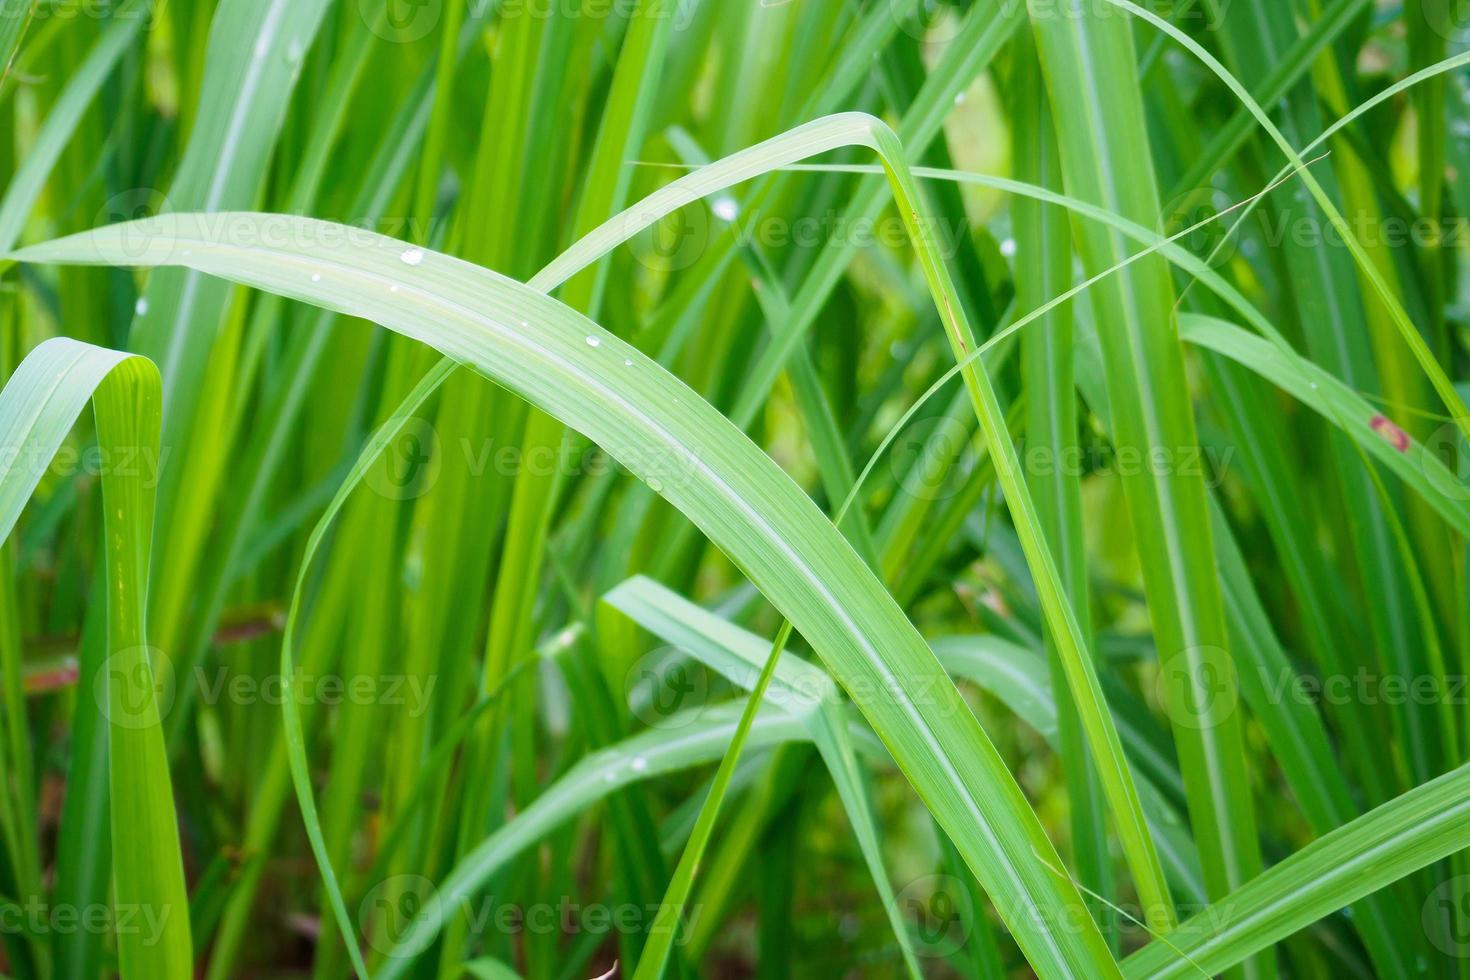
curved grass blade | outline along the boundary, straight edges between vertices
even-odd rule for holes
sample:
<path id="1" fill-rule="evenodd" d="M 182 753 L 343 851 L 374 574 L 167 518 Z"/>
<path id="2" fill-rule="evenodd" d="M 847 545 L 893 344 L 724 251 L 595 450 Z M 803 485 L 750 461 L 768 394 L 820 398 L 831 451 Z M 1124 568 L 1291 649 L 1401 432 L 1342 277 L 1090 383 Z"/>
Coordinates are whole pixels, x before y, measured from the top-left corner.
<path id="1" fill-rule="evenodd" d="M 103 229 L 25 250 L 16 258 L 106 264 L 177 264 L 375 321 L 469 364 L 585 434 L 685 513 L 742 568 L 822 656 L 841 685 L 859 694 L 859 705 L 1001 910 L 1034 967 L 1044 976 L 1112 971 L 1112 959 L 1090 919 L 1070 931 L 1050 927 L 1084 907 L 1076 890 L 1036 862 L 1038 852 L 1059 865 L 1049 841 L 992 746 L 918 634 L 834 527 L 758 448 L 687 388 L 635 349 L 536 290 L 451 257 L 334 224 L 293 217 L 226 213 L 206 216 L 170 215 Z M 930 710 L 917 709 L 919 684 L 927 684 Z M 144 247 L 128 249 L 121 228 Z"/>
<path id="2" fill-rule="evenodd" d="M 1257 101 L 1262 104 L 1276 104 L 1309 72 L 1315 59 L 1371 5 L 1371 0 L 1334 0 L 1331 7 L 1312 18 L 1310 25 L 1271 66 L 1269 73 L 1259 84 Z M 1247 140 L 1253 118 L 1247 106 L 1241 105 L 1226 123 L 1216 131 L 1196 162 L 1165 196 L 1172 200 L 1207 183 L 1212 173 L 1226 165 Z M 1165 42 L 1166 38 L 1159 35 L 1158 42 Z"/>
<path id="3" fill-rule="evenodd" d="M 1169 933 L 1166 943 L 1156 941 L 1124 961 L 1127 976 L 1143 978 L 1197 977 L 1200 969 L 1215 975 L 1325 916 L 1425 866 L 1470 846 L 1470 766 L 1463 766 L 1406 793 L 1313 842 Z"/>
<path id="4" fill-rule="evenodd" d="M 1424 340 L 1396 293 L 1320 184 L 1305 168 L 1301 157 L 1266 113 L 1243 86 L 1219 61 L 1192 38 L 1165 20 L 1128 0 L 1105 0 L 1110 4 L 1125 10 L 1158 28 L 1183 46 L 1223 82 L 1251 113 L 1287 158 L 1288 165 L 1302 169 L 1304 183 L 1356 261 L 1361 273 L 1379 297 L 1398 331 L 1460 430 L 1470 438 L 1470 412 Z M 1438 77 L 1434 70 L 1445 62 L 1415 74 L 1421 79 Z"/>
<path id="5" fill-rule="evenodd" d="M 417 956 L 427 949 L 435 936 L 467 906 L 487 879 L 567 820 L 622 788 L 663 775 L 709 764 L 723 757 L 740 720 L 742 703 L 736 702 L 693 710 L 691 717 L 672 716 L 666 728 L 651 729 L 583 758 L 542 792 L 532 803 L 476 846 L 432 892 L 418 896 L 423 901 L 415 918 L 404 925 L 396 944 L 389 951 L 375 980 L 395 980 L 408 974 Z M 811 736 L 799 718 L 770 706 L 758 711 L 748 739 L 753 746 L 760 747 L 807 740 Z"/>
<path id="6" fill-rule="evenodd" d="M 159 717 L 152 650 L 147 644 L 146 613 L 154 492 L 141 467 L 105 467 L 102 476 L 106 569 L 107 656 L 94 689 L 95 706 L 107 719 L 114 904 L 123 913 L 161 923 L 157 937 L 138 929 L 117 929 L 119 968 L 123 980 L 185 980 L 193 974 L 188 906 L 171 784 Z M 0 394 L 0 444 L 16 448 L 0 461 L 0 540 L 7 538 L 49 463 L 89 400 L 93 402 L 100 449 L 114 459 L 135 458 L 128 453 L 158 449 L 162 391 L 157 371 L 147 359 L 65 339 L 54 339 L 39 346 L 25 359 Z M 94 707 L 84 698 L 78 702 L 81 712 Z"/>
<path id="7" fill-rule="evenodd" d="M 1302 358 L 1284 358 L 1278 348 L 1219 318 L 1186 313 L 1180 317 L 1181 335 L 1190 343 L 1213 350 L 1245 366 L 1317 412 L 1341 430 L 1412 489 L 1466 539 L 1470 541 L 1470 488 L 1463 477 L 1450 469 L 1432 449 L 1412 437 L 1329 372 Z"/>
<path id="8" fill-rule="evenodd" d="M 1406 450 L 1397 450 L 1393 432 L 1380 424 L 1374 429 L 1373 418 L 1381 416 L 1363 397 L 1295 351 L 1267 316 L 1204 260 L 1177 243 L 1206 224 L 1250 207 L 1261 198 L 1261 193 L 1166 238 L 1107 210 L 1047 188 L 989 175 L 932 168 L 914 168 L 915 176 L 980 185 L 1065 207 L 1078 216 L 1102 223 L 1146 247 L 1132 256 L 1134 261 L 1153 250 L 1206 286 L 1254 328 L 1260 337 L 1219 319 L 1190 314 L 1181 318 L 1181 335 L 1187 340 L 1224 354 L 1297 397 L 1340 428 L 1393 471 L 1462 534 L 1470 538 L 1470 508 L 1465 479 L 1449 468 L 1435 452 L 1411 439 Z M 1099 277 L 1093 277 L 1005 327 L 978 347 L 969 357 L 977 359 L 1057 305 L 1074 297 Z M 945 372 L 908 410 L 889 432 L 896 434 L 929 399 L 960 372 L 959 364 Z M 791 170 L 872 172 L 874 167 L 861 165 L 798 165 Z M 887 446 L 880 446 L 873 456 L 879 457 Z M 1448 70 L 1448 61 L 1437 70 Z"/>
<path id="9" fill-rule="evenodd" d="M 563 275 L 628 239 L 653 222 L 691 202 L 731 184 L 818 153 L 845 146 L 863 146 L 873 149 L 882 161 L 948 335 L 989 446 L 996 459 L 996 471 L 1038 586 L 1041 600 L 1077 703 L 1081 722 L 1098 765 L 1100 778 L 1136 883 L 1149 907 L 1169 917 L 1168 893 L 1112 721 L 1105 708 L 1090 655 L 1044 538 L 997 400 L 984 372 L 966 357 L 975 345 L 965 314 L 943 261 L 923 202 L 896 136 L 882 123 L 863 113 L 846 113 L 820 119 L 700 169 L 669 184 L 590 233 L 545 269 L 547 275 Z"/>
<path id="10" fill-rule="evenodd" d="M 1202 475 L 1187 468 L 1147 466 L 1122 476 L 1121 482 L 1135 542 L 1162 679 L 1160 683 L 1185 781 L 1190 819 L 1211 895 L 1220 895 L 1257 874 L 1262 865 L 1241 718 L 1217 709 L 1234 695 L 1235 682 Z M 1065 186 L 1069 193 L 1147 227 L 1159 224 L 1160 208 L 1130 24 L 1080 0 L 1069 0 L 1049 10 L 1031 8 L 1031 20 L 1052 101 Z M 1191 451 L 1199 445 L 1174 313 L 1175 294 L 1166 263 L 1149 256 L 1090 294 L 1103 354 L 1114 447 L 1142 458 Z M 1087 273 L 1095 274 L 1127 256 L 1127 241 L 1111 228 L 1074 221 L 1075 246 Z M 1144 902 L 1149 924 L 1162 933 L 1175 923 L 1174 909 Z M 1258 974 L 1270 977 L 1273 963 L 1263 957 Z"/>
<path id="11" fill-rule="evenodd" d="M 848 733 L 847 722 L 834 683 L 822 669 L 792 656 L 778 661 L 770 690 L 764 698 L 800 718 L 806 725 L 839 794 L 911 977 L 923 978 L 907 925 L 898 906 L 882 857 L 879 830 Z M 753 673 L 758 672 L 770 653 L 770 644 L 646 577 L 640 576 L 625 581 L 602 598 L 653 634 L 690 653 L 740 687 L 750 690 Z"/>

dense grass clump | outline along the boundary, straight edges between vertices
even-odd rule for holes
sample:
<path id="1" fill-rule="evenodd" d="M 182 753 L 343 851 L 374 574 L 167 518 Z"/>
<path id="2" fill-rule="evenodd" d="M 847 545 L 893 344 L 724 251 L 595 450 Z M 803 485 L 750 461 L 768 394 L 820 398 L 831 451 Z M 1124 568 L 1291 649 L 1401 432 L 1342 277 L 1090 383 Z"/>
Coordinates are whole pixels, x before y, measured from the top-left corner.
<path id="1" fill-rule="evenodd" d="M 0 376 L 0 977 L 17 980 L 234 978 L 937 977 L 1470 977 L 1470 409 L 1470 18 L 1430 0 L 973 0 L 0 0 Z"/>

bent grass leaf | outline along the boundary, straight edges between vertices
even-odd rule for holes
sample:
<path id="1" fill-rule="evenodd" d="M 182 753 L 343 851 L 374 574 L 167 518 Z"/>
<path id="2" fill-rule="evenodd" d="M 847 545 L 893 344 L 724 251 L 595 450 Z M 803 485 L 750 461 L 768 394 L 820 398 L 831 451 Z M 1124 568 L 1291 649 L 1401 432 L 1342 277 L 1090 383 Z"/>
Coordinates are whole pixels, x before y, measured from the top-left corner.
<path id="1" fill-rule="evenodd" d="M 1124 962 L 1128 977 L 1179 978 L 1219 973 L 1329 914 L 1421 868 L 1470 846 L 1470 766 L 1464 766 L 1414 789 L 1309 844 L 1179 926 L 1162 941 L 1153 942 Z"/>
<path id="2" fill-rule="evenodd" d="M 765 701 L 780 706 L 806 724 L 839 794 L 911 976 L 923 977 L 911 938 L 882 859 L 881 837 L 848 731 L 848 723 L 833 680 L 820 668 L 791 655 L 778 660 Z M 770 652 L 769 643 L 682 597 L 653 580 L 641 576 L 625 581 L 603 597 L 603 601 L 624 613 L 649 632 L 688 652 L 748 692 Z"/>
<path id="3" fill-rule="evenodd" d="M 77 711 L 99 711 L 107 718 L 114 903 L 121 916 L 149 915 L 162 930 L 156 937 L 135 929 L 117 929 L 118 966 L 123 980 L 185 980 L 193 974 L 189 908 L 156 687 L 169 691 L 167 675 L 155 680 L 154 667 L 167 668 L 167 661 L 148 647 L 146 612 L 155 491 L 144 467 L 117 464 L 102 471 L 106 572 L 107 657 L 97 672 L 97 684 L 77 698 Z M 100 451 L 115 462 L 158 450 L 162 390 L 156 368 L 144 358 L 61 338 L 42 343 L 23 361 L 0 394 L 0 444 L 11 448 L 0 461 L 0 540 L 7 538 L 45 471 L 89 400 L 93 402 Z"/>
<path id="4" fill-rule="evenodd" d="M 753 581 L 809 641 L 859 706 L 987 890 L 1033 964 L 1043 976 L 1115 972 L 1112 958 L 1070 882 L 1051 871 L 1061 863 L 1021 791 L 951 683 L 919 635 L 835 528 L 765 454 L 686 386 L 634 348 L 537 290 L 451 257 L 331 223 L 281 216 L 224 213 L 210 216 L 169 215 L 87 233 L 17 252 L 19 260 L 131 265 L 176 264 L 373 321 L 432 346 L 504 385 L 584 434 L 690 517 Z M 926 684 L 930 701 L 920 710 L 918 684 Z"/>

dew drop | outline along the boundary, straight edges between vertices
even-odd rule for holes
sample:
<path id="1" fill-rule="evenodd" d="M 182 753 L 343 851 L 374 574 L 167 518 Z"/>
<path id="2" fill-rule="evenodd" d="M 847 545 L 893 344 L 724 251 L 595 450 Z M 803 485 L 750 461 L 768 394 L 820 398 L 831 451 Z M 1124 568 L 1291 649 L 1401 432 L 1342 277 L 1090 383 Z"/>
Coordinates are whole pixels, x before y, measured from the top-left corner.
<path id="1" fill-rule="evenodd" d="M 286 59 L 289 64 L 294 65 L 298 63 L 302 60 L 304 53 L 303 45 L 299 39 L 292 39 L 289 43 L 286 54 Z"/>
<path id="2" fill-rule="evenodd" d="M 734 221 L 738 214 L 738 207 L 733 199 L 728 197 L 721 197 L 714 202 L 712 206 L 713 213 L 722 220 L 728 222 Z"/>
<path id="3" fill-rule="evenodd" d="M 135 314 L 140 317 L 145 316 L 149 308 L 149 303 L 146 298 L 141 297 L 136 301 L 135 308 Z"/>
<path id="4" fill-rule="evenodd" d="M 643 772 L 647 770 L 648 766 L 648 762 L 645 758 L 640 756 L 633 759 L 630 764 L 631 769 L 636 772 Z"/>
<path id="5" fill-rule="evenodd" d="M 311 276 L 311 280 L 314 284 L 321 281 L 321 275 L 314 272 Z"/>
<path id="6" fill-rule="evenodd" d="M 410 266 L 416 266 L 420 265 L 424 258 L 425 253 L 423 249 L 415 247 L 404 251 L 400 257 L 403 262 Z"/>
<path id="7" fill-rule="evenodd" d="M 595 348 L 600 346 L 600 340 L 597 336 L 589 335 L 586 338 L 587 346 Z"/>
<path id="8" fill-rule="evenodd" d="M 390 292 L 395 293 L 399 292 L 400 288 L 399 284 L 394 284 L 390 286 Z"/>
<path id="9" fill-rule="evenodd" d="M 655 478 L 651 478 L 646 482 L 649 488 L 656 493 L 661 492 L 663 488 L 661 482 Z"/>
<path id="10" fill-rule="evenodd" d="M 966 94 L 964 91 L 960 91 L 954 96 L 954 105 L 960 105 L 964 103 L 966 99 Z"/>
<path id="11" fill-rule="evenodd" d="M 624 366 L 632 366 L 633 362 L 629 359 L 624 359 Z"/>
<path id="12" fill-rule="evenodd" d="M 1016 242 L 1013 238 L 1006 238 L 1000 242 L 999 247 L 1000 254 L 1004 257 L 1010 258 L 1015 256 L 1017 247 Z"/>

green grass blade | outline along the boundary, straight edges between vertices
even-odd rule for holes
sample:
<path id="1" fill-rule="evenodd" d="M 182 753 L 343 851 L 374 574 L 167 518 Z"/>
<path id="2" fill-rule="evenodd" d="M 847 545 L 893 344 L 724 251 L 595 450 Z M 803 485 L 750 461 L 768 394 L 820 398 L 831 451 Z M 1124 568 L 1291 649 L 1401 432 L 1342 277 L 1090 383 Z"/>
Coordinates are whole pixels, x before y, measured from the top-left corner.
<path id="1" fill-rule="evenodd" d="M 394 980 L 409 973 L 415 960 L 450 921 L 463 917 L 457 914 L 480 890 L 486 881 L 565 820 L 623 788 L 662 775 L 708 764 L 722 758 L 739 722 L 740 703 L 697 709 L 695 718 L 673 717 L 669 726 L 640 733 L 602 751 L 583 757 L 514 819 L 484 838 L 432 891 L 418 897 L 424 900 L 413 920 L 400 923 L 398 941 L 388 953 L 377 980 Z M 799 720 L 781 711 L 768 708 L 758 712 L 750 733 L 750 744 L 755 747 L 805 740 L 810 736 Z"/>
<path id="2" fill-rule="evenodd" d="M 1316 58 L 1364 12 L 1371 0 L 1334 0 L 1330 8 L 1312 21 L 1308 30 L 1300 35 L 1288 50 L 1272 62 L 1268 73 L 1256 90 L 1257 101 L 1263 104 L 1277 104 L 1309 71 Z M 1206 184 L 1213 173 L 1229 163 L 1234 154 L 1246 143 L 1254 118 L 1247 106 L 1242 105 L 1236 109 L 1228 122 L 1217 130 L 1193 167 L 1174 183 L 1166 198 L 1172 200 Z"/>
<path id="3" fill-rule="evenodd" d="M 19 0 L 19 2 L 6 3 L 0 10 L 0 86 L 5 81 L 25 33 L 40 0 Z"/>
<path id="4" fill-rule="evenodd" d="M 128 51 L 145 21 L 138 11 L 139 3 L 133 3 L 119 11 L 82 64 L 73 72 L 22 162 L 11 179 L 0 202 L 0 249 L 9 250 L 19 241 L 25 221 L 50 174 L 86 110 L 113 71 L 122 55 Z"/>
<path id="5" fill-rule="evenodd" d="M 1040 852 L 1057 866 L 1050 844 L 985 736 L 947 681 L 929 692 L 940 704 L 924 714 L 913 708 L 912 685 L 937 676 L 932 654 L 834 528 L 765 456 L 695 395 L 634 349 L 537 291 L 458 260 L 387 239 L 303 218 L 228 215 L 160 217 L 130 226 L 149 246 L 125 255 L 116 227 L 20 252 L 18 259 L 140 263 L 188 262 L 193 268 L 377 321 L 470 363 L 591 438 L 687 514 L 751 577 L 815 647 L 848 691 L 910 692 L 860 698 L 860 705 L 1010 922 L 1033 964 L 1045 975 L 1074 969 L 1106 970 L 1111 959 L 1094 926 L 1055 934 L 1042 923 L 1080 905 L 1075 890 L 1034 858 Z M 232 245 L 230 226 L 259 228 L 263 222 L 280 222 L 286 244 L 272 248 Z M 720 448 L 690 452 L 714 439 Z M 762 511 L 751 510 L 748 500 L 762 500 Z"/>
<path id="6" fill-rule="evenodd" d="M 1212 317 L 1188 313 L 1180 318 L 1181 336 L 1190 343 L 1213 350 L 1245 366 L 1311 408 L 1354 440 L 1364 451 L 1396 475 L 1460 534 L 1470 540 L 1470 492 L 1463 477 L 1450 469 L 1432 448 L 1413 438 L 1333 375 L 1302 358 L 1286 358 L 1276 347 L 1237 326 Z"/>
<path id="7" fill-rule="evenodd" d="M 1191 977 L 1223 971 L 1320 918 L 1470 844 L 1470 767 L 1462 767 L 1412 790 L 1310 844 L 1186 922 L 1163 940 L 1153 943 L 1124 962 L 1129 977 Z"/>
<path id="8" fill-rule="evenodd" d="M 1385 276 L 1365 250 L 1350 226 L 1322 187 L 1305 167 L 1302 158 L 1240 82 L 1197 42 L 1167 22 L 1128 0 L 1106 0 L 1155 26 L 1185 47 L 1225 83 L 1262 126 L 1287 158 L 1288 165 L 1301 169 L 1303 181 L 1353 256 L 1362 275 L 1382 302 L 1400 335 L 1460 430 L 1470 437 L 1470 413 Z"/>
<path id="9" fill-rule="evenodd" d="M 1217 679 L 1227 701 L 1234 686 L 1221 595 L 1213 556 L 1204 483 L 1199 475 L 1177 467 L 1141 467 L 1123 480 L 1161 666 L 1168 680 L 1163 685 L 1189 798 L 1189 812 L 1211 893 L 1218 896 L 1259 873 L 1261 863 L 1240 718 L 1214 715 L 1215 693 L 1205 685 Z M 1064 177 L 1069 193 L 1144 226 L 1157 226 L 1160 212 L 1128 24 L 1073 0 L 1051 11 L 1034 11 L 1032 19 L 1054 109 Z M 1163 261 L 1148 256 L 1090 294 L 1104 352 L 1114 443 L 1120 453 L 1185 453 L 1198 445 L 1174 314 L 1174 293 Z M 1074 232 L 1085 269 L 1093 276 L 1126 257 L 1126 242 L 1114 231 L 1078 222 Z M 1173 923 L 1172 909 L 1144 903 L 1156 929 Z"/>
<path id="10" fill-rule="evenodd" d="M 93 701 L 79 701 L 79 710 L 98 709 L 107 719 L 112 829 L 114 901 L 118 912 L 157 925 L 157 931 L 118 929 L 116 938 L 122 980 L 185 980 L 193 974 L 190 928 L 175 810 L 156 697 L 169 681 L 154 681 L 155 665 L 146 630 L 147 589 L 154 499 L 152 488 L 140 469 L 120 466 L 103 471 L 103 495 L 106 556 L 107 659 Z M 37 347 L 0 392 L 0 438 L 18 450 L 0 465 L 0 538 L 7 537 L 53 455 L 89 400 L 94 403 L 99 445 L 115 459 L 130 451 L 157 450 L 161 399 L 157 370 L 145 359 L 59 338 Z"/>
<path id="11" fill-rule="evenodd" d="M 861 774 L 855 769 L 856 760 L 835 685 L 823 670 L 789 655 L 778 661 L 765 702 L 776 704 L 806 723 L 842 800 L 872 878 L 882 900 L 910 976 L 922 977 L 911 939 L 884 866 L 877 827 Z M 602 598 L 661 639 L 689 652 L 742 688 L 750 689 L 770 651 L 769 644 L 647 578 L 637 577 L 621 584 Z"/>
<path id="12" fill-rule="evenodd" d="M 1037 321 L 1021 338 L 1023 383 L 1026 394 L 1026 444 L 1029 452 L 1040 452 L 1057 462 L 1077 452 L 1078 414 L 1073 372 L 1073 310 L 1062 305 Z M 1068 794 L 1072 851 L 1080 879 L 1093 895 L 1113 895 L 1103 800 L 1096 770 L 1065 683 L 1065 668 L 1052 642 L 1047 645 L 1056 700 L 1062 763 Z M 1036 310 L 1069 287 L 1074 264 L 1067 211 L 1021 196 L 1013 203 L 1018 309 Z M 1079 476 L 1059 464 L 1032 475 L 1029 481 L 1049 541 L 1083 635 L 1093 642 L 1083 529 L 1083 511 Z M 1053 122 L 1034 48 L 1029 42 L 1016 45 L 1021 63 L 1016 84 L 1015 135 L 1018 176 L 1038 185 L 1060 190 L 1062 179 Z M 1100 902 L 1094 904 L 1094 915 L 1106 923 L 1111 915 Z"/>
<path id="13" fill-rule="evenodd" d="M 947 270 L 938 256 L 929 219 L 895 136 L 882 124 L 862 114 L 850 113 L 818 120 L 682 177 L 589 234 L 547 267 L 547 275 L 569 269 L 622 242 L 663 215 L 727 185 L 817 153 L 847 145 L 868 146 L 878 152 L 894 186 L 900 209 L 918 253 L 992 452 L 998 455 L 997 470 L 1010 506 L 1016 509 L 1016 524 L 1041 589 L 1044 608 L 1056 634 L 1063 664 L 1077 697 L 1083 728 L 1097 758 L 1104 788 L 1137 884 L 1147 895 L 1146 905 L 1166 918 L 1170 917 L 1166 886 L 1141 817 L 1131 779 L 1110 718 L 1104 707 L 1089 655 L 1045 543 L 1029 495 L 1019 476 L 1021 470 L 987 377 L 965 358 L 975 344 Z"/>

